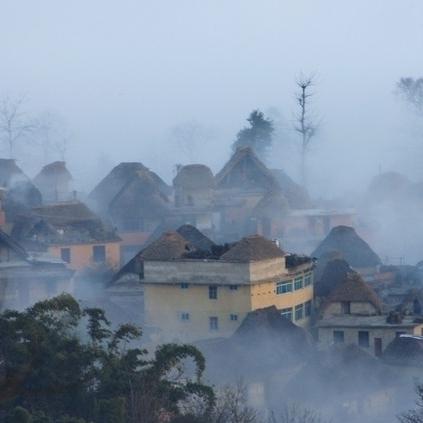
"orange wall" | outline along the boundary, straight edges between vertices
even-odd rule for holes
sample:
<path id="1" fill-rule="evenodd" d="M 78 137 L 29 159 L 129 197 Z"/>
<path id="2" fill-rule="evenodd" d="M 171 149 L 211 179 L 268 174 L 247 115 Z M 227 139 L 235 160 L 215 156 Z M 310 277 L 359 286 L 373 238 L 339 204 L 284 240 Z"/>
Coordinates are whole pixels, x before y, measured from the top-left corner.
<path id="1" fill-rule="evenodd" d="M 111 267 L 117 269 L 120 264 L 120 242 L 114 242 L 112 243 L 108 243 L 69 245 L 53 246 L 49 247 L 49 253 L 56 257 L 61 258 L 61 248 L 70 248 L 71 252 L 71 261 L 68 266 L 70 269 L 79 270 L 94 265 L 93 256 L 93 246 L 98 245 L 104 245 L 106 250 L 106 264 Z"/>

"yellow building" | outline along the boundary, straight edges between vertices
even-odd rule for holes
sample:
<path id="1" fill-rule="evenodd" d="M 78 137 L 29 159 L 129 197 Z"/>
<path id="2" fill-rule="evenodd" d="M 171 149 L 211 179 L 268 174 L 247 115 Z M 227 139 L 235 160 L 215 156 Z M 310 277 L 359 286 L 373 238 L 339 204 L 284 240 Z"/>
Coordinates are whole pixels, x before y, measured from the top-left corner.
<path id="1" fill-rule="evenodd" d="M 196 249 L 194 243 L 181 236 L 178 232 L 168 232 L 151 244 L 138 256 L 133 259 L 131 272 L 135 274 L 144 291 L 144 305 L 145 327 L 154 333 L 154 342 L 174 341 L 187 342 L 202 339 L 231 336 L 249 311 L 275 305 L 284 316 L 303 326 L 309 323 L 312 308 L 313 292 L 313 263 L 310 258 L 286 255 L 275 243 L 260 236 L 247 237 L 230 246 L 215 246 L 208 253 L 203 250 Z"/>
<path id="2" fill-rule="evenodd" d="M 46 251 L 53 256 L 61 259 L 73 270 L 80 270 L 85 268 L 105 265 L 116 270 L 120 264 L 120 239 L 113 228 L 108 226 L 82 202 L 72 201 L 41 206 L 33 209 L 30 215 L 19 217 L 13 228 L 12 235 L 30 251 Z"/>

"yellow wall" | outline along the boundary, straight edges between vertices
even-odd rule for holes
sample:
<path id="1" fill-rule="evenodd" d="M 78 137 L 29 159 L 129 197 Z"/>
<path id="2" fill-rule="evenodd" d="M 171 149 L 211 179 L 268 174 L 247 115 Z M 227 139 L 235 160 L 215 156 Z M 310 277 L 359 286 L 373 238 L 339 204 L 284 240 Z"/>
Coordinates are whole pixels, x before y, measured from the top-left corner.
<path id="1" fill-rule="evenodd" d="M 106 264 L 111 267 L 117 269 L 120 264 L 120 246 L 119 242 L 115 242 L 111 243 L 86 244 L 72 245 L 67 245 L 53 246 L 49 247 L 49 253 L 56 257 L 61 258 L 61 248 L 70 248 L 71 252 L 71 261 L 68 266 L 70 269 L 79 270 L 94 265 L 93 256 L 93 246 L 98 245 L 104 245 L 106 250 Z"/>
<path id="2" fill-rule="evenodd" d="M 250 285 L 238 286 L 238 290 L 232 290 L 227 286 L 218 286 L 217 299 L 209 299 L 209 285 L 191 285 L 183 290 L 178 283 L 174 285 L 164 284 L 146 284 L 144 288 L 145 316 L 145 325 L 160 330 L 160 341 L 187 341 L 225 336 L 230 336 L 237 328 L 247 313 L 251 310 L 250 295 Z M 209 330 L 209 319 L 212 315 L 218 317 L 219 330 Z M 191 315 L 189 321 L 181 321 L 181 312 L 187 312 Z M 238 321 L 230 320 L 230 314 L 238 314 Z"/>
<path id="3" fill-rule="evenodd" d="M 295 306 L 313 300 L 313 284 L 295 291 L 281 294 L 276 294 L 276 281 L 259 283 L 251 285 L 238 285 L 237 290 L 231 290 L 228 285 L 218 286 L 218 299 L 209 299 L 209 284 L 189 284 L 187 288 L 181 288 L 181 284 L 144 283 L 145 325 L 158 331 L 154 343 L 175 341 L 184 342 L 217 337 L 227 337 L 233 334 L 249 311 L 276 305 L 277 309 L 292 308 L 292 320 L 301 327 L 309 324 L 309 317 L 305 317 L 305 308 L 301 320 L 295 321 Z M 212 315 L 218 317 L 219 330 L 209 330 L 209 319 Z M 190 318 L 187 322 L 181 319 L 181 313 L 189 313 Z M 230 314 L 237 314 L 239 318 L 235 321 L 230 319 Z M 293 275 L 285 276 L 284 280 L 292 279 Z"/>

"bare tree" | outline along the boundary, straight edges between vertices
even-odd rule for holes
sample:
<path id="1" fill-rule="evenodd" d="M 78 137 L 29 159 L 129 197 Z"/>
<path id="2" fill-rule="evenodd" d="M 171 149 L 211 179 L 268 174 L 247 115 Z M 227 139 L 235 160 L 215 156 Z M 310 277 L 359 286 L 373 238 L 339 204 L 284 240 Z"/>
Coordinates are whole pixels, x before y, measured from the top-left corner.
<path id="1" fill-rule="evenodd" d="M 9 151 L 10 158 L 14 158 L 16 144 L 34 131 L 36 127 L 35 123 L 24 111 L 24 107 L 26 100 L 26 96 L 23 96 L 13 99 L 9 97 L 5 97 L 0 100 L 0 141 L 6 145 Z"/>
<path id="2" fill-rule="evenodd" d="M 318 126 L 314 120 L 311 109 L 311 99 L 314 94 L 311 90 L 314 84 L 314 76 L 302 76 L 298 77 L 296 83 L 298 90 L 295 94 L 298 106 L 298 110 L 295 116 L 295 120 L 294 129 L 300 134 L 301 144 L 301 176 L 303 185 L 306 186 L 307 181 L 306 178 L 306 158 L 312 138 L 315 136 Z"/>
<path id="3" fill-rule="evenodd" d="M 417 385 L 416 390 L 418 398 L 416 402 L 417 407 L 413 410 L 403 413 L 399 417 L 398 415 L 398 420 L 402 423 L 423 423 L 423 385 Z"/>
<path id="4" fill-rule="evenodd" d="M 315 411 L 299 405 L 297 404 L 291 404 L 284 407 L 277 417 L 273 412 L 269 420 L 269 423 L 324 423 L 320 415 Z"/>

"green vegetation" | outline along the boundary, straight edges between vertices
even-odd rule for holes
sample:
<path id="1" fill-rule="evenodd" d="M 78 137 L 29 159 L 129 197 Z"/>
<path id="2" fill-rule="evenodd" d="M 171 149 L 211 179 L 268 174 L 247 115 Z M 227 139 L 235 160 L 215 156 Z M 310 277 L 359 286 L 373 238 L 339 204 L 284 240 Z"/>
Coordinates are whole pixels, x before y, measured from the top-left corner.
<path id="1" fill-rule="evenodd" d="M 69 295 L 63 294 L 55 298 L 38 303 L 24 311 L 5 311 L 0 316 L 0 420 L 12 422 L 50 423 L 71 423 L 100 422 L 105 423 L 138 422 L 151 423 L 159 421 L 166 415 L 169 422 L 180 416 L 180 403 L 193 397 L 201 399 L 204 405 L 203 416 L 211 412 L 215 402 L 214 391 L 200 381 L 205 368 L 204 358 L 198 350 L 192 346 L 171 344 L 161 346 L 151 355 L 145 350 L 138 347 L 141 330 L 127 323 L 113 330 L 103 311 L 97 308 L 81 309 L 77 301 Z M 185 369 L 192 367 L 192 373 Z"/>

